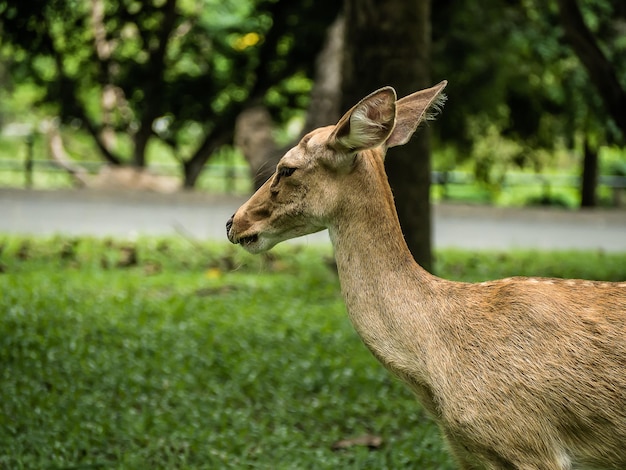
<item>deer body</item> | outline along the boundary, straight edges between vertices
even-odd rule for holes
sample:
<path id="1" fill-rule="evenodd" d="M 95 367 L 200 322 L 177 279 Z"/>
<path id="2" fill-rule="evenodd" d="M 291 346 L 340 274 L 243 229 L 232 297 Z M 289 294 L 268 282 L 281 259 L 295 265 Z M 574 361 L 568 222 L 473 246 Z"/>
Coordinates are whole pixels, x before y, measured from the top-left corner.
<path id="1" fill-rule="evenodd" d="M 382 89 L 361 101 L 335 125 L 313 131 L 283 157 L 274 176 L 227 223 L 229 239 L 252 252 L 262 251 L 285 239 L 328 228 L 334 248 L 345 304 L 355 329 L 378 360 L 408 384 L 439 425 L 461 468 L 516 469 L 626 468 L 626 283 L 532 278 L 514 278 L 474 284 L 447 281 L 429 274 L 414 261 L 404 241 L 383 167 L 386 147 L 405 143 L 444 87 L 444 83 L 397 101 L 391 88 Z"/>

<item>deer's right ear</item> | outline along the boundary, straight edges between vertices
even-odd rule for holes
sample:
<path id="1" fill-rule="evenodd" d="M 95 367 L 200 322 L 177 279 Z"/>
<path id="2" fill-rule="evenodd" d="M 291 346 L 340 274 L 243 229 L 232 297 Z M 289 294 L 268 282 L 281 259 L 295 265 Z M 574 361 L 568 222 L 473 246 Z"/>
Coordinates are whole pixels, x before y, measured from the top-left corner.
<path id="1" fill-rule="evenodd" d="M 388 139 L 395 126 L 396 106 L 396 93 L 392 87 L 383 87 L 364 98 L 341 118 L 329 138 L 328 144 L 333 149 L 343 154 L 352 154 L 356 152 L 381 145 Z"/>

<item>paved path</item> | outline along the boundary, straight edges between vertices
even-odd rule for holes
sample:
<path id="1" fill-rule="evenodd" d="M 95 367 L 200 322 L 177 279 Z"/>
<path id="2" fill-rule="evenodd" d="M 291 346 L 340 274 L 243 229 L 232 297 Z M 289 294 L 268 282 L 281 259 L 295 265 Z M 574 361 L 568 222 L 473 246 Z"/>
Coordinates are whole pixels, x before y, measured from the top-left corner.
<path id="1" fill-rule="evenodd" d="M 0 189 L 0 233 L 48 235 L 57 233 L 83 235 L 132 237 L 140 234 L 165 235 L 181 233 L 202 239 L 225 240 L 225 222 L 246 198 L 213 196 L 191 193 L 168 195 L 132 192 L 106 192 L 81 190 L 35 191 Z M 434 206 L 434 247 L 456 247 L 474 249 L 500 249 L 523 248 L 554 249 L 599 249 L 607 251 L 626 251 L 626 210 L 566 211 L 551 209 L 508 209 L 445 204 Z M 306 243 L 328 243 L 326 231 L 300 240 Z"/>

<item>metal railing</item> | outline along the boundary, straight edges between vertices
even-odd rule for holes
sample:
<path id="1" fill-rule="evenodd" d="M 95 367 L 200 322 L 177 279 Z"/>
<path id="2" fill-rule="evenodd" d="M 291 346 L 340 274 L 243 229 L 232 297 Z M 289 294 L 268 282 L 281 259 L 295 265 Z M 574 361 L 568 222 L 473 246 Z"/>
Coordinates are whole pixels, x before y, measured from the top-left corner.
<path id="1" fill-rule="evenodd" d="M 0 172 L 23 173 L 23 187 L 31 189 L 34 185 L 34 176 L 36 172 L 67 174 L 67 170 L 51 160 L 33 158 L 33 141 L 28 139 L 26 157 L 22 161 L 15 159 L 8 159 L 0 160 Z M 247 192 L 251 187 L 251 179 L 247 167 L 209 163 L 203 170 L 203 177 L 220 182 L 216 186 L 219 192 L 234 193 L 238 192 L 238 188 L 244 188 L 242 192 Z M 504 190 L 509 187 L 536 186 L 551 188 L 578 188 L 580 184 L 580 178 L 574 175 L 553 175 L 522 173 L 509 173 L 502 178 L 498 184 Z M 443 198 L 446 198 L 447 188 L 454 186 L 468 185 L 476 185 L 478 182 L 472 173 L 459 171 L 433 171 L 431 181 L 433 185 L 442 188 Z M 614 200 L 618 201 L 624 198 L 623 194 L 626 192 L 626 177 L 613 175 L 601 175 L 598 179 L 598 186 L 607 188 L 615 194 Z M 181 172 L 181 166 L 172 164 L 160 164 L 149 166 L 155 173 L 170 176 L 179 176 Z M 89 172 L 95 174 L 106 164 L 101 161 L 81 161 L 79 165 Z"/>
<path id="2" fill-rule="evenodd" d="M 16 159 L 0 159 L 0 173 L 10 172 L 23 175 L 21 186 L 28 189 L 35 187 L 35 180 L 34 175 L 38 173 L 63 174 L 70 176 L 67 170 L 52 160 L 31 158 L 27 157 L 21 161 Z M 209 163 L 203 169 L 200 179 L 208 179 L 221 182 L 217 186 L 227 193 L 236 193 L 241 186 L 246 188 L 251 185 L 249 171 L 246 167 L 231 165 Z M 149 169 L 158 175 L 181 177 L 182 169 L 180 165 L 170 164 L 154 164 L 149 166 Z M 94 175 L 107 164 L 101 161 L 81 161 L 79 166 Z M 28 155 L 31 151 L 31 147 L 29 146 Z"/>

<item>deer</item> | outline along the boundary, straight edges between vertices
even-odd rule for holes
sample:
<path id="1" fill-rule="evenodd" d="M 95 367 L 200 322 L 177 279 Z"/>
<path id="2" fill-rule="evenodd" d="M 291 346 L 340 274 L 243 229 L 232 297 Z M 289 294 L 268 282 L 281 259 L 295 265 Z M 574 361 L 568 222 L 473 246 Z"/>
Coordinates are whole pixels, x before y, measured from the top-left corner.
<path id="1" fill-rule="evenodd" d="M 226 223 L 228 239 L 251 253 L 265 252 L 284 240 L 327 229 L 333 246 L 342 295 L 350 321 L 367 348 L 393 374 L 409 386 L 425 410 L 435 421 L 459 469 L 570 470 L 580 468 L 626 469 L 626 283 L 533 277 L 518 277 L 475 283 L 445 280 L 426 271 L 412 257 L 403 235 L 384 165 L 387 149 L 407 143 L 419 126 L 443 105 L 445 81 L 397 100 L 395 89 L 385 86 L 362 99 L 334 125 L 319 128 L 307 134 L 281 158 L 274 173 Z"/>

